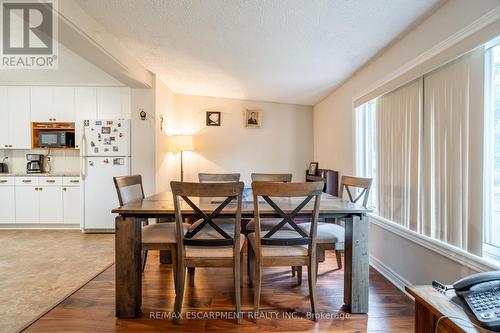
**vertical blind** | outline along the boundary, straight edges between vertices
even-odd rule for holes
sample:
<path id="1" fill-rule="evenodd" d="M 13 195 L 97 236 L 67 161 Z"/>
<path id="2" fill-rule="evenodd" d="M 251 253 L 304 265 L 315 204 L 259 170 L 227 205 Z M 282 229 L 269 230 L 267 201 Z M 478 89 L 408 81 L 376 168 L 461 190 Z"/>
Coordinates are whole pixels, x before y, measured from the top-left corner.
<path id="1" fill-rule="evenodd" d="M 421 80 L 419 79 L 377 99 L 377 115 L 376 119 L 378 156 L 377 161 L 377 176 L 378 189 L 377 198 L 379 215 L 417 232 L 419 205 L 418 184 L 420 145 L 421 101 Z"/>
<path id="2" fill-rule="evenodd" d="M 376 141 L 376 152 L 365 154 L 366 160 L 375 157 L 376 162 L 373 171 L 377 186 L 373 192 L 376 198 L 378 215 L 412 230 L 455 246 L 480 256 L 482 252 L 483 235 L 484 131 L 484 48 L 478 48 L 426 75 L 376 99 L 375 121 L 373 125 Z M 358 132 L 366 129 L 358 126 Z"/>
<path id="3" fill-rule="evenodd" d="M 424 77 L 424 106 L 422 176 L 422 233 L 461 248 L 477 255 L 481 255 L 483 228 L 483 162 L 484 122 L 484 50 L 480 48 L 448 64 Z"/>

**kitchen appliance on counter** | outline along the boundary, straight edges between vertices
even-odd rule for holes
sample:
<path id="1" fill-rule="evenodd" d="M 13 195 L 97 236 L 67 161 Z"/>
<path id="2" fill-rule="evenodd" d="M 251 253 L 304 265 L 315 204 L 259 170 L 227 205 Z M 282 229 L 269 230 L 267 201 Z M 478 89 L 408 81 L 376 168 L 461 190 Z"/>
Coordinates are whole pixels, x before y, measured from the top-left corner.
<path id="1" fill-rule="evenodd" d="M 116 191 L 114 186 L 113 177 L 130 175 L 131 166 L 130 159 L 130 120 L 84 120 L 83 126 L 82 155 L 82 167 L 81 174 L 83 186 L 84 210 L 83 208 L 82 229 L 88 231 L 111 230 L 115 228 L 115 215 L 111 213 L 112 209 L 119 206 Z"/>
<path id="2" fill-rule="evenodd" d="M 28 162 L 27 164 L 26 171 L 28 173 L 42 173 L 43 171 L 43 167 L 44 157 L 46 156 L 39 154 L 26 154 L 26 158 Z"/>
<path id="3" fill-rule="evenodd" d="M 6 155 L 2 160 L 2 162 L 0 164 L 0 173 L 6 173 L 10 172 L 8 170 L 8 166 L 6 162 L 5 164 L 5 160 L 9 159 L 8 158 Z"/>

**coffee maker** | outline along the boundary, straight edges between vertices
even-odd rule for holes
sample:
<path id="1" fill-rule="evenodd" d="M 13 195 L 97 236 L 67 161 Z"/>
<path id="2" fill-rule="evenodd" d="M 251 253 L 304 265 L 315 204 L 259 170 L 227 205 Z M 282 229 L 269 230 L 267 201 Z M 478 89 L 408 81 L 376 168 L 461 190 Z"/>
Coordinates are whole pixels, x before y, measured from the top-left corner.
<path id="1" fill-rule="evenodd" d="M 29 173 L 42 173 L 43 171 L 43 167 L 44 155 L 38 154 L 27 154 L 26 157 L 28 162 L 27 164 L 27 168 L 26 172 Z"/>

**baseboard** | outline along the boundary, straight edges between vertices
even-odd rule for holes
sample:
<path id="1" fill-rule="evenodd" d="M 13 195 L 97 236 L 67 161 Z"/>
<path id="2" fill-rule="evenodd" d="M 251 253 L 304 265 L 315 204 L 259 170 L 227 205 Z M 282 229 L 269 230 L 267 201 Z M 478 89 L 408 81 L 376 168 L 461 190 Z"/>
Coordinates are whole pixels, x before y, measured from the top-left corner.
<path id="1" fill-rule="evenodd" d="M 406 292 L 405 286 L 411 286 L 412 284 L 378 259 L 371 254 L 369 258 L 371 268 L 373 268 L 392 283 L 394 285 L 403 292 L 409 297 L 413 299 L 411 295 Z"/>
<path id="2" fill-rule="evenodd" d="M 31 224 L 25 223 L 27 224 L 20 224 L 10 223 L 8 224 L 0 224 L 0 230 L 80 230 L 80 224 Z"/>

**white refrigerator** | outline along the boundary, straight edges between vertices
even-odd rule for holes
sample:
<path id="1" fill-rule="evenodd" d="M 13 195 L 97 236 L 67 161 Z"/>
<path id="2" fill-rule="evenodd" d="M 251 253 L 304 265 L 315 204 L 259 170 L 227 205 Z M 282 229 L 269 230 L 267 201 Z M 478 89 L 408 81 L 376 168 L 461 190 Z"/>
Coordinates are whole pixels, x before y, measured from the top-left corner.
<path id="1" fill-rule="evenodd" d="M 119 206 L 118 200 L 112 177 L 130 175 L 131 166 L 130 159 L 130 120 L 113 120 L 84 120 L 82 144 L 82 168 L 81 166 L 83 189 L 83 208 L 82 228 L 84 232 L 115 229 L 114 215 L 111 210 Z"/>

